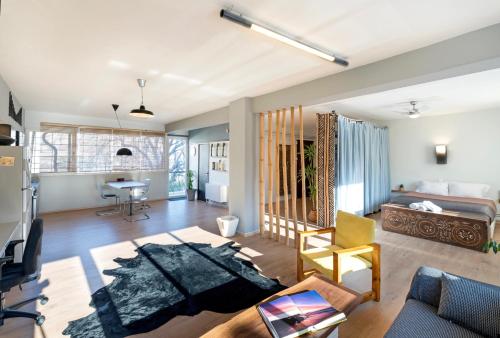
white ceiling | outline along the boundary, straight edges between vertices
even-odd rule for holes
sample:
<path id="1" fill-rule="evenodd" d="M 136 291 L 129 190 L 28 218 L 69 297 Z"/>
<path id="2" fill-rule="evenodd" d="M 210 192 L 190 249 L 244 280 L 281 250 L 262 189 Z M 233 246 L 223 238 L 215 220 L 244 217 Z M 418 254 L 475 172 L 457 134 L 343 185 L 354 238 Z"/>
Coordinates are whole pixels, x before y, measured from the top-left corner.
<path id="1" fill-rule="evenodd" d="M 500 22 L 500 2 L 496 0 L 355 0 L 351 1 L 333 0 L 276 0 L 272 1 L 250 0 L 243 1 L 195 0 L 176 1 L 156 0 L 143 1 L 129 0 L 8 0 L 3 2 L 0 23 L 0 72 L 25 107 L 30 110 L 112 117 L 111 103 L 121 104 L 120 113 L 124 118 L 128 110 L 139 105 L 140 94 L 135 79 L 144 78 L 149 81 L 145 89 L 145 105 L 157 114 L 157 120 L 166 123 L 224 106 L 229 102 L 244 96 L 256 96 L 344 70 L 339 66 L 267 38 L 219 18 L 218 13 L 223 6 L 234 5 L 234 9 L 347 57 L 351 68 L 376 61 Z"/>
<path id="2" fill-rule="evenodd" d="M 331 103 L 308 107 L 308 118 L 312 118 L 310 112 L 325 112 L 334 110 L 340 114 L 372 120 L 388 120 L 408 118 L 404 113 L 411 107 L 409 101 L 416 100 L 420 109 L 422 117 L 459 113 L 475 112 L 500 108 L 500 68 L 489 71 L 475 73 L 417 85 L 400 88 L 393 90 L 336 101 Z"/>

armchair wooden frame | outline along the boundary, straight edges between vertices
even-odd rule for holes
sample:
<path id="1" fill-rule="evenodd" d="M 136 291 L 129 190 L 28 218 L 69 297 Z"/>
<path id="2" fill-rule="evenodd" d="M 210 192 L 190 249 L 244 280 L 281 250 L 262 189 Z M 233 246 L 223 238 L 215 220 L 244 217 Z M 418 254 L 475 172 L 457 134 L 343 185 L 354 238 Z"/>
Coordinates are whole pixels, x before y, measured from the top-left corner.
<path id="1" fill-rule="evenodd" d="M 351 256 L 368 253 L 371 253 L 372 257 L 372 290 L 364 293 L 363 296 L 363 302 L 371 300 L 380 301 L 380 255 L 381 251 L 379 243 L 373 243 L 350 248 L 335 250 L 332 251 L 333 267 L 333 273 L 331 277 L 333 281 L 339 284 L 342 284 L 342 276 L 341 271 L 342 257 Z M 299 245 L 297 249 L 297 279 L 299 282 L 315 273 L 323 273 L 315 269 L 304 270 L 304 264 L 301 255 L 304 251 L 305 242 L 307 237 L 315 236 L 325 234 L 331 234 L 331 244 L 335 245 L 335 232 L 336 228 L 332 227 L 327 228 L 298 232 Z"/>

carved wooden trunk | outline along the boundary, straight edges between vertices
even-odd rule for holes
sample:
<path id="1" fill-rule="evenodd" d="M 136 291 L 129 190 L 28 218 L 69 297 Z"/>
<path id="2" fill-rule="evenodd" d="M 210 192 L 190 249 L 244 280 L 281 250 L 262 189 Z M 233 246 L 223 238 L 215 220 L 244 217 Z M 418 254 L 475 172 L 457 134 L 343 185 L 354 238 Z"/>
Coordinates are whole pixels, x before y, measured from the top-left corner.
<path id="1" fill-rule="evenodd" d="M 382 206 L 382 227 L 384 230 L 412 236 L 445 243 L 479 251 L 483 251 L 483 246 L 488 240 L 489 222 L 489 218 L 484 215 L 472 213 L 452 212 L 443 211 L 442 213 L 436 213 L 413 210 L 403 205 L 395 204 L 386 204 Z"/>

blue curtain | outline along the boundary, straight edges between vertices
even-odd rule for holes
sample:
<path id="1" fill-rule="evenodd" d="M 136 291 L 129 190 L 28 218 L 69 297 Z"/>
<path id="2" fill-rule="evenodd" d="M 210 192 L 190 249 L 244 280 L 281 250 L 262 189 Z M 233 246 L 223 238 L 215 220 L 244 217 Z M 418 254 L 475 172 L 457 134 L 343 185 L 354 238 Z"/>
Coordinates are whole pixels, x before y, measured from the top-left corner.
<path id="1" fill-rule="evenodd" d="M 390 194 L 389 149 L 388 128 L 381 128 L 367 122 L 356 122 L 339 115 L 338 122 L 338 139 L 336 169 L 336 209 L 364 215 L 378 211 L 381 205 L 389 200 Z"/>

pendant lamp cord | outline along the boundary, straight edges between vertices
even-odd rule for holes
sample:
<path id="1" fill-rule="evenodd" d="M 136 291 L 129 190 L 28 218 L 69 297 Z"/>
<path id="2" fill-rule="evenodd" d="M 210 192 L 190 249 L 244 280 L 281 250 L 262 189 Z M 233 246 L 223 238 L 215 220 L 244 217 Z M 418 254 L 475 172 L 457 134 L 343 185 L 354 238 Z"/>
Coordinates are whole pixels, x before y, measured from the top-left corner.
<path id="1" fill-rule="evenodd" d="M 122 127 L 120 121 L 118 117 L 117 112 L 118 111 L 114 110 L 117 121 L 119 125 L 119 128 L 122 129 Z"/>
<path id="2" fill-rule="evenodd" d="M 145 105 L 143 103 L 143 88 L 141 85 L 141 105 Z"/>

